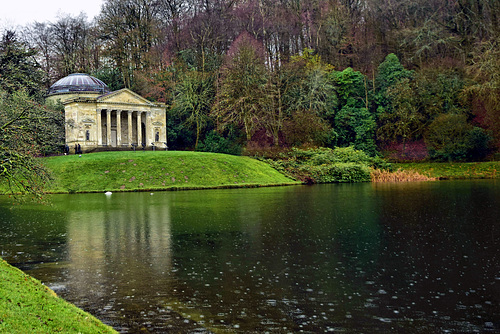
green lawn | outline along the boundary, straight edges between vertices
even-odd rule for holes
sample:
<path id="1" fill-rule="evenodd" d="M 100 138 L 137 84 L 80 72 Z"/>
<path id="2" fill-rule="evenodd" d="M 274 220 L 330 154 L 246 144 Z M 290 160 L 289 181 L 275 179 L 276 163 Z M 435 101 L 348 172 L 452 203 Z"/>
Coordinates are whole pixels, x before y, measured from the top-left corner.
<path id="1" fill-rule="evenodd" d="M 110 327 L 103 324 L 94 317 L 71 304 L 56 296 L 54 292 L 43 285 L 37 280 L 25 274 L 21 271 L 7 264 L 4 260 L 0 259 L 0 333 L 20 334 L 31 333 L 118 333 Z"/>
<path id="2" fill-rule="evenodd" d="M 44 158 L 44 163 L 52 172 L 55 179 L 49 186 L 47 192 L 83 192 L 153 190 L 230 187 L 239 186 L 259 186 L 289 184 L 297 183 L 273 169 L 266 163 L 247 157 L 236 156 L 212 153 L 177 151 L 129 151 L 125 152 L 106 152 L 77 155 L 73 155 Z"/>
<path id="3" fill-rule="evenodd" d="M 497 161 L 493 162 L 480 162 L 462 163 L 458 162 L 446 163 L 402 163 L 394 164 L 395 169 L 401 168 L 403 170 L 413 170 L 425 175 L 442 179 L 465 179 L 500 178 L 500 162 Z"/>

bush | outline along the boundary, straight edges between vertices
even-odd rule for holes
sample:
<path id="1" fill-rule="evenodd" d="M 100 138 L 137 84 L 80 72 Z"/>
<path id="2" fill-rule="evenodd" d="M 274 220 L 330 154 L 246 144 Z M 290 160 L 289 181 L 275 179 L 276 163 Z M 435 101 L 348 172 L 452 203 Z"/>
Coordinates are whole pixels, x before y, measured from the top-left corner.
<path id="1" fill-rule="evenodd" d="M 380 169 L 391 169 L 390 165 L 382 159 L 378 157 L 370 157 L 364 151 L 357 150 L 352 147 L 345 147 L 332 149 L 328 148 L 319 148 L 303 149 L 293 148 L 290 152 L 283 153 L 280 160 L 267 160 L 271 165 L 279 171 L 304 182 L 311 183 L 352 182 L 363 182 L 370 181 L 370 167 L 374 167 Z"/>
<path id="2" fill-rule="evenodd" d="M 466 116 L 462 114 L 444 114 L 437 117 L 431 124 L 426 135 L 426 142 L 428 146 L 429 155 L 433 160 L 442 161 L 470 161 L 484 158 L 488 153 L 488 146 L 491 139 L 483 129 L 468 124 Z"/>
<path id="3" fill-rule="evenodd" d="M 308 169 L 316 183 L 357 182 L 367 182 L 371 180 L 370 169 L 367 165 L 352 163 L 334 163 L 334 164 L 315 166 L 301 167 Z"/>
<path id="4" fill-rule="evenodd" d="M 469 132 L 468 136 L 468 140 L 470 149 L 468 155 L 469 160 L 474 161 L 483 160 L 490 152 L 489 146 L 492 141 L 492 137 L 483 129 L 478 127 L 473 127 Z"/>
<path id="5" fill-rule="evenodd" d="M 203 152 L 222 153 L 234 155 L 241 155 L 241 147 L 236 144 L 231 140 L 222 136 L 216 131 L 209 132 L 204 141 L 200 143 L 197 150 Z"/>

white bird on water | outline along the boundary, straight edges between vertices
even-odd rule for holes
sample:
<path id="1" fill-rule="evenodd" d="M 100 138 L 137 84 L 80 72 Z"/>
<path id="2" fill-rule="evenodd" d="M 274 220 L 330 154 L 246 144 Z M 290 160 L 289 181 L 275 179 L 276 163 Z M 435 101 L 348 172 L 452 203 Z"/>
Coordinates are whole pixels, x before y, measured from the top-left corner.
<path id="1" fill-rule="evenodd" d="M 104 193 L 106 194 L 104 195 L 108 195 L 108 196 L 112 194 L 112 192 L 108 191 Z"/>

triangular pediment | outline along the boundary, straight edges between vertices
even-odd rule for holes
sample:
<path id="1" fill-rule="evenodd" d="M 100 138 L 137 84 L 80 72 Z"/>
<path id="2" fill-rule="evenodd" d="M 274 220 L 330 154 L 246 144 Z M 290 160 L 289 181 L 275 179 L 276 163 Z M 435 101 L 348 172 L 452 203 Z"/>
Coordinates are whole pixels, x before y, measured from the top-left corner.
<path id="1" fill-rule="evenodd" d="M 100 96 L 97 101 L 101 103 L 116 103 L 127 104 L 144 105 L 153 106 L 154 104 L 146 99 L 128 89 L 125 88 L 120 90 L 112 92 L 108 94 Z"/>

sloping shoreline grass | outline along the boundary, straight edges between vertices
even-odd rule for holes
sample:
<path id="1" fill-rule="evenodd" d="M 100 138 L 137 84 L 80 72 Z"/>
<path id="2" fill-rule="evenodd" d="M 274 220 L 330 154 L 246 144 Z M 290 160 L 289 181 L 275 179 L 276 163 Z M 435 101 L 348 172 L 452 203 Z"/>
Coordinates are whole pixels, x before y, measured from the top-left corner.
<path id="1" fill-rule="evenodd" d="M 466 163 L 454 162 L 440 163 L 436 162 L 428 163 L 421 162 L 415 163 L 397 163 L 393 164 L 395 168 L 407 171 L 413 171 L 426 176 L 440 180 L 455 179 L 496 179 L 500 178 L 500 161 L 495 161 L 491 162 L 474 162 Z"/>
<path id="2" fill-rule="evenodd" d="M 0 332 L 13 334 L 20 333 L 101 333 L 117 333 L 114 329 L 102 323 L 93 316 L 60 298 L 51 290 L 35 279 L 9 264 L 0 258 Z"/>
<path id="3" fill-rule="evenodd" d="M 45 158 L 43 162 L 51 171 L 55 179 L 46 189 L 49 193 L 71 193 L 113 191 L 139 191 L 172 190 L 203 189 L 237 187 L 250 187 L 280 185 L 300 184 L 275 170 L 265 163 L 248 157 L 244 157 L 213 153 L 177 151 L 156 151 L 120 152 L 116 151 L 76 155 L 61 156 Z"/>

